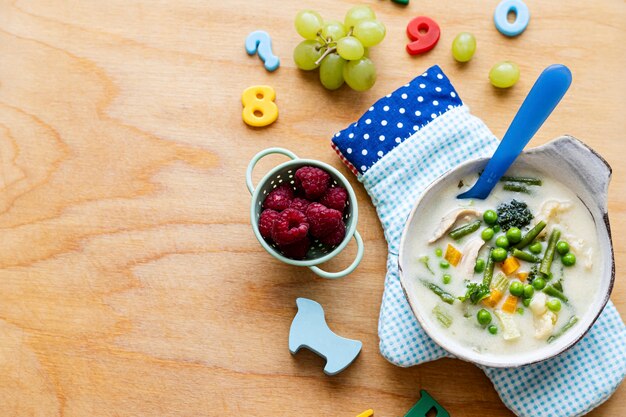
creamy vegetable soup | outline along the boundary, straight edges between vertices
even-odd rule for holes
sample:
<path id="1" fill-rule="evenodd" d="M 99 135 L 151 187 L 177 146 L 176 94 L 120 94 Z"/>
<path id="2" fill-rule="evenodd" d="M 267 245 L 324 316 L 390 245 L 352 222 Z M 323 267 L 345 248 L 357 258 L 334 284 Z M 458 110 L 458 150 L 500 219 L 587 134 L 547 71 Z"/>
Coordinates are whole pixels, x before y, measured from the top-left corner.
<path id="1" fill-rule="evenodd" d="M 584 204 L 567 188 L 554 180 L 526 171 L 510 171 L 486 200 L 460 200 L 455 197 L 470 187 L 476 180 L 476 175 L 461 179 L 438 195 L 420 216 L 410 238 L 413 242 L 411 277 L 420 283 L 414 287 L 422 316 L 434 326 L 439 326 L 447 336 L 477 352 L 508 355 L 534 350 L 553 342 L 578 324 L 594 299 L 602 272 L 594 220 Z"/>

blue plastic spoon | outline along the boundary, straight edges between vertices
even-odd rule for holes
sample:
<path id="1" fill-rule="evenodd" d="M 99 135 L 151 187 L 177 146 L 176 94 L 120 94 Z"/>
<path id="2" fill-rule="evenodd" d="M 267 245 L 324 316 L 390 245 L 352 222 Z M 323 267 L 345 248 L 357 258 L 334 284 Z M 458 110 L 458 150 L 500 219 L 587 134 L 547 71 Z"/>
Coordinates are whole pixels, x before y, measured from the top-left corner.
<path id="1" fill-rule="evenodd" d="M 462 199 L 470 198 L 483 199 L 487 198 L 494 187 L 558 104 L 570 86 L 572 79 L 570 70 L 564 65 L 556 64 L 548 67 L 541 73 L 522 104 L 495 152 L 477 181 L 471 189 L 456 197 Z"/>

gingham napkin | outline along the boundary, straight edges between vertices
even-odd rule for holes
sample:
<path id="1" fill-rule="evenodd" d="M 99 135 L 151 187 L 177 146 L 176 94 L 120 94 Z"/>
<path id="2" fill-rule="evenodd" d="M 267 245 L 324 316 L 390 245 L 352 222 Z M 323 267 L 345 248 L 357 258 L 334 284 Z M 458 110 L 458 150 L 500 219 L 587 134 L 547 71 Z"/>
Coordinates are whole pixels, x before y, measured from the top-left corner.
<path id="1" fill-rule="evenodd" d="M 388 244 L 387 272 L 379 322 L 380 349 L 385 358 L 399 366 L 408 367 L 450 355 L 431 340 L 418 324 L 403 293 L 398 276 L 398 248 L 402 231 L 410 210 L 424 189 L 440 175 L 466 160 L 491 155 L 499 142 L 479 118 L 472 116 L 439 66 L 433 66 L 409 83 L 377 101 L 359 120 L 333 136 L 332 145 L 342 159 L 364 185 L 376 207 Z M 520 417 L 571 417 L 583 415 L 606 400 L 626 376 L 626 327 L 610 301 L 590 332 L 573 348 L 553 359 L 537 364 L 515 369 L 483 368 L 505 405 Z"/>

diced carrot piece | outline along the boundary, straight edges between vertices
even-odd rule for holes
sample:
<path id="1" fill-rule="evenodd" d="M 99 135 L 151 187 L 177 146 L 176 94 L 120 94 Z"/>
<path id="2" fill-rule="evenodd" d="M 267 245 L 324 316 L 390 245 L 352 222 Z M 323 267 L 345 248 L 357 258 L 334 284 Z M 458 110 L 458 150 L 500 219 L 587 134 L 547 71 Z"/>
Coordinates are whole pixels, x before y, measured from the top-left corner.
<path id="1" fill-rule="evenodd" d="M 448 244 L 444 258 L 453 266 L 457 266 L 460 261 L 462 257 L 462 253 L 460 251 L 450 244 Z"/>
<path id="2" fill-rule="evenodd" d="M 503 272 L 507 275 L 509 275 L 515 272 L 520 266 L 520 264 L 518 260 L 514 257 L 508 257 L 502 264 L 501 268 Z"/>
<path id="3" fill-rule="evenodd" d="M 503 296 L 503 292 L 500 291 L 492 287 L 490 296 L 486 298 L 482 301 L 484 305 L 493 308 L 496 306 Z"/>
<path id="4" fill-rule="evenodd" d="M 518 274 L 517 272 L 517 277 L 523 282 L 527 280 L 529 273 L 527 272 L 519 272 Z"/>
<path id="5" fill-rule="evenodd" d="M 511 314 L 515 312 L 518 300 L 518 297 L 511 295 L 509 295 L 506 299 L 502 306 L 502 310 L 507 313 Z"/>

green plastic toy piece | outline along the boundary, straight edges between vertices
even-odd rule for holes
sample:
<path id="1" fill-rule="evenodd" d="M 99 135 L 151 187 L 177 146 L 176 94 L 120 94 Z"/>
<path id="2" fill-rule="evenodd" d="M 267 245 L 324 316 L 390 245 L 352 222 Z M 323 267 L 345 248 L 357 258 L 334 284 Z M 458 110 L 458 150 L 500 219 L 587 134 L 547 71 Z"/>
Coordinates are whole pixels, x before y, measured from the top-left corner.
<path id="1" fill-rule="evenodd" d="M 421 399 L 412 407 L 404 417 L 428 417 L 429 412 L 434 409 L 436 412 L 436 417 L 450 417 L 450 414 L 429 394 L 424 390 L 420 390 Z"/>
<path id="2" fill-rule="evenodd" d="M 399 4 L 406 5 L 409 3 L 409 0 L 392 0 L 392 2 Z"/>

